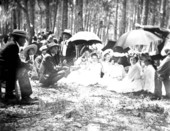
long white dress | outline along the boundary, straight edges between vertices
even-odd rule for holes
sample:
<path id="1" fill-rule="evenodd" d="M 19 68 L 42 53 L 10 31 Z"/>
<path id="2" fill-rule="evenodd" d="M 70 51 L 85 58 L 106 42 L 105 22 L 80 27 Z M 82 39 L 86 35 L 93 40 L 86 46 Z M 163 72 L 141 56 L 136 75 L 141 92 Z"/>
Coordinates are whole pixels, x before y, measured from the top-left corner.
<path id="1" fill-rule="evenodd" d="M 121 81 L 115 82 L 115 84 L 113 84 L 107 88 L 109 89 L 107 90 L 110 90 L 120 93 L 134 92 L 142 90 L 142 85 L 143 87 L 141 76 L 141 72 L 142 70 L 139 64 L 140 63 L 135 63 L 137 64 L 133 65 L 130 67 L 128 72 L 124 79 Z"/>
<path id="2" fill-rule="evenodd" d="M 106 68 L 104 74 L 103 78 L 101 79 L 100 84 L 109 88 L 112 88 L 114 91 L 114 88 L 112 86 L 114 85 L 119 86 L 120 81 L 124 78 L 125 74 L 125 71 L 123 66 L 117 63 L 113 64 L 115 65 L 109 64 L 106 66 L 104 67 Z"/>
<path id="3" fill-rule="evenodd" d="M 151 65 L 149 65 L 144 68 L 143 79 L 143 90 L 153 93 L 154 93 L 155 85 L 155 81 L 154 83 L 155 77 L 155 70 L 153 66 Z"/>
<path id="4" fill-rule="evenodd" d="M 74 71 L 70 73 L 67 77 L 68 78 L 65 78 L 59 81 L 58 83 L 64 83 L 68 85 L 71 84 L 78 85 L 89 86 L 87 85 L 97 84 L 100 79 L 101 69 L 102 71 L 102 65 L 100 63 L 96 62 L 97 63 L 90 63 L 83 65 L 81 65 L 80 69 Z"/>

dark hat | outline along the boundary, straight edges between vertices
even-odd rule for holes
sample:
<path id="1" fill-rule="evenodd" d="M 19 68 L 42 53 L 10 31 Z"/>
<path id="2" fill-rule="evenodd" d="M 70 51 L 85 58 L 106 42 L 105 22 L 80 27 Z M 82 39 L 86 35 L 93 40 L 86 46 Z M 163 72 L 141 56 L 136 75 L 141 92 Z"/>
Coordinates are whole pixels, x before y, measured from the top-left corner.
<path id="1" fill-rule="evenodd" d="M 58 46 L 56 47 L 60 47 L 60 45 L 56 43 L 52 42 L 48 44 L 47 45 L 47 49 L 48 47 L 47 51 L 48 50 L 52 48 L 53 47 Z"/>
<path id="2" fill-rule="evenodd" d="M 13 36 L 19 36 L 27 38 L 28 36 L 26 31 L 19 30 L 15 29 L 17 30 L 12 30 L 14 31 L 10 34 Z"/>

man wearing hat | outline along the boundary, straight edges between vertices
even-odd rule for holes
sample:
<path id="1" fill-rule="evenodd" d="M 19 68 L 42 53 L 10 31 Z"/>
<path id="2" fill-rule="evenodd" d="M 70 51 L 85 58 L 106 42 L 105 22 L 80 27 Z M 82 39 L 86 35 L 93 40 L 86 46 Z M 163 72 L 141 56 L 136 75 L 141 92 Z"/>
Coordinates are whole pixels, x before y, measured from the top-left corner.
<path id="1" fill-rule="evenodd" d="M 1 51 L 0 54 L 0 80 L 5 79 L 6 83 L 6 89 L 5 96 L 4 98 L 6 102 L 8 102 L 15 99 L 16 97 L 13 93 L 13 92 L 15 88 L 16 82 L 18 78 L 19 74 L 23 74 L 20 72 L 24 70 L 21 70 L 26 67 L 29 68 L 26 63 L 23 63 L 20 58 L 19 54 L 20 50 L 20 48 L 24 46 L 25 42 L 26 42 L 27 34 L 25 31 L 18 30 L 14 30 L 11 34 L 11 41 L 9 41 Z M 30 92 L 28 93 L 21 91 L 22 99 L 25 100 L 27 100 L 24 98 L 29 98 L 30 94 L 31 96 L 32 90 L 30 89 L 29 88 Z M 4 74 L 6 75 L 4 77 L 3 73 Z M 6 70 L 5 73 L 4 72 L 4 70 Z M 30 88 L 32 87 L 27 87 Z"/>
<path id="2" fill-rule="evenodd" d="M 60 79 L 65 76 L 66 72 L 65 68 L 64 68 L 61 66 L 59 66 L 60 59 L 59 54 L 59 45 L 53 42 L 48 45 L 46 46 L 48 46 L 47 53 L 43 59 L 43 60 L 40 67 L 40 80 L 39 78 L 40 83 L 41 83 L 45 86 L 49 86 L 54 84 Z"/>
<path id="3" fill-rule="evenodd" d="M 161 63 L 157 70 L 158 76 L 159 79 L 163 82 L 165 89 L 166 93 L 166 97 L 169 98 L 170 98 L 170 49 L 166 49 L 165 51 L 166 55 L 167 55 Z M 155 89 L 155 95 L 159 97 L 162 97 L 159 95 L 162 95 L 160 90 L 162 90 L 162 87 L 159 87 L 159 89 Z"/>
<path id="4" fill-rule="evenodd" d="M 61 52 L 63 59 L 64 60 L 68 59 L 66 57 L 71 55 L 67 54 L 71 52 L 68 52 L 68 51 L 70 47 L 70 45 L 68 45 L 68 40 L 72 35 L 71 34 L 71 30 L 67 29 L 65 29 L 62 34 L 62 38 L 61 47 Z"/>
<path id="5" fill-rule="evenodd" d="M 35 62 L 38 73 L 39 75 L 40 66 L 42 61 L 46 54 L 47 49 L 47 45 L 42 45 L 44 46 L 41 46 L 39 50 L 40 50 L 41 54 L 35 58 Z"/>

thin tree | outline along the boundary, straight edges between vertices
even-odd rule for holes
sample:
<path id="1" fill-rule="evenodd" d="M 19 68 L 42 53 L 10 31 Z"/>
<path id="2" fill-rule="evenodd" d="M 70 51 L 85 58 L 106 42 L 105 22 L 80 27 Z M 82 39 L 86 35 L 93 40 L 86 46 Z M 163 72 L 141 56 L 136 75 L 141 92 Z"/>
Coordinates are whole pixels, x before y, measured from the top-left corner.
<path id="1" fill-rule="evenodd" d="M 121 36 L 124 32 L 125 34 L 126 24 L 126 2 L 128 1 L 124 0 L 123 0 L 123 4 L 122 17 L 121 21 L 120 30 L 119 36 Z"/>
<path id="2" fill-rule="evenodd" d="M 68 0 L 63 0 L 62 2 L 63 6 L 62 15 L 62 31 L 64 31 L 64 29 L 67 29 L 68 19 Z"/>
<path id="3" fill-rule="evenodd" d="M 117 29 L 118 23 L 118 9 L 119 5 L 117 4 L 119 4 L 119 0 L 116 0 L 116 7 L 115 20 L 114 33 L 114 39 L 117 40 L 117 33 L 118 27 Z"/>
<path id="4" fill-rule="evenodd" d="M 148 18 L 149 8 L 149 2 L 150 4 L 149 0 L 143 0 L 143 4 L 142 17 L 142 23 L 143 25 L 147 25 Z"/>
<path id="5" fill-rule="evenodd" d="M 75 23 L 75 32 L 82 31 L 83 29 L 83 1 L 81 0 L 76 0 L 76 11 L 75 18 L 76 16 Z"/>

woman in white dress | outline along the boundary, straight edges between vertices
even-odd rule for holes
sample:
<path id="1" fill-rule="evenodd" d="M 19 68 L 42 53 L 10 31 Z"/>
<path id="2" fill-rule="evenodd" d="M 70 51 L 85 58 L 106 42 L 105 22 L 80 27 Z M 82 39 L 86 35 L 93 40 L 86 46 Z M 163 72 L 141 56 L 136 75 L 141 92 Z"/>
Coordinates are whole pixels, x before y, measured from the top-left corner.
<path id="1" fill-rule="evenodd" d="M 133 92 L 142 90 L 142 80 L 141 78 L 142 70 L 139 63 L 138 62 L 138 57 L 133 56 L 133 57 L 130 58 L 130 62 L 131 66 L 130 65 L 129 70 L 125 77 L 122 81 L 120 81 L 116 84 L 112 85 L 112 88 L 109 88 L 109 90 L 113 90 L 119 93 L 122 93 Z"/>
<path id="2" fill-rule="evenodd" d="M 144 66 L 143 81 L 143 90 L 153 93 L 154 93 L 155 85 L 155 70 L 153 66 L 152 65 L 152 61 L 149 59 L 148 59 L 144 61 L 145 67 Z"/>
<path id="3" fill-rule="evenodd" d="M 109 70 L 105 73 L 103 78 L 102 79 L 101 84 L 108 87 L 108 89 L 115 90 L 113 89 L 117 88 L 118 85 L 119 86 L 120 82 L 120 80 L 121 82 L 125 75 L 125 70 L 123 66 L 124 65 L 120 65 L 119 62 L 120 57 L 113 57 L 110 59 L 110 63 L 108 68 L 106 69 Z M 114 84 L 115 86 L 113 86 Z"/>
<path id="4" fill-rule="evenodd" d="M 97 84 L 100 78 L 100 75 L 102 70 L 102 66 L 100 62 L 99 61 L 98 57 L 96 53 L 92 53 L 94 54 L 91 54 L 91 58 L 87 61 L 81 62 L 80 66 L 79 64 L 79 69 L 76 70 L 70 73 L 67 77 L 68 78 L 65 78 L 59 81 L 58 83 L 63 84 L 63 83 L 67 84 L 71 84 L 80 85 L 86 86 L 94 84 Z"/>

